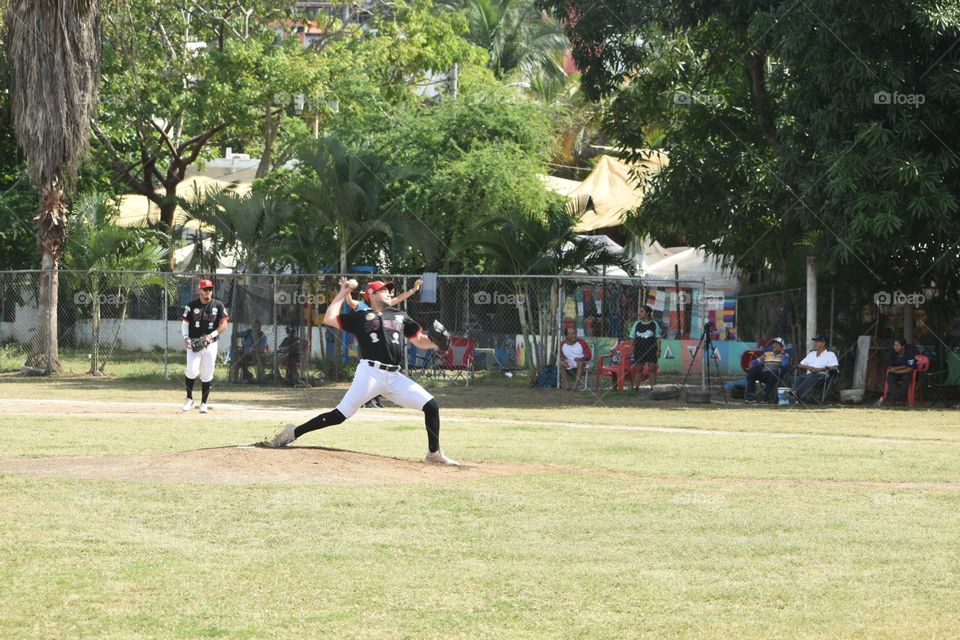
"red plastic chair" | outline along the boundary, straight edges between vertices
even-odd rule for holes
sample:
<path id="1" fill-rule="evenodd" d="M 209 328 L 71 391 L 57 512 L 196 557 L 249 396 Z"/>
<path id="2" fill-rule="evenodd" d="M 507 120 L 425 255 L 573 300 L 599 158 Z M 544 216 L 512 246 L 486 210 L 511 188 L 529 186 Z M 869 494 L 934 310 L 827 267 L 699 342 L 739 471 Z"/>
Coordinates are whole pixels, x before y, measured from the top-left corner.
<path id="1" fill-rule="evenodd" d="M 915 355 L 916 365 L 913 371 L 907 392 L 907 405 L 911 408 L 915 406 L 915 401 L 922 402 L 922 388 L 918 383 L 919 375 L 929 370 L 930 365 L 930 361 L 928 356 L 921 354 Z M 884 375 L 883 404 L 886 405 L 888 401 L 889 389 L 886 369 Z"/>
<path id="2" fill-rule="evenodd" d="M 634 371 L 634 366 L 630 363 L 633 352 L 633 341 L 622 341 L 615 346 L 609 354 L 600 356 L 597 363 L 596 382 L 596 390 L 599 391 L 601 380 L 604 376 L 612 376 L 613 387 L 620 391 L 624 391 L 624 383 L 627 378 L 633 379 Z"/>
<path id="3" fill-rule="evenodd" d="M 450 374 L 453 381 L 464 380 L 467 386 L 474 375 L 474 352 L 477 338 L 468 338 L 451 336 L 450 347 L 445 355 L 444 368 L 446 372 Z"/>

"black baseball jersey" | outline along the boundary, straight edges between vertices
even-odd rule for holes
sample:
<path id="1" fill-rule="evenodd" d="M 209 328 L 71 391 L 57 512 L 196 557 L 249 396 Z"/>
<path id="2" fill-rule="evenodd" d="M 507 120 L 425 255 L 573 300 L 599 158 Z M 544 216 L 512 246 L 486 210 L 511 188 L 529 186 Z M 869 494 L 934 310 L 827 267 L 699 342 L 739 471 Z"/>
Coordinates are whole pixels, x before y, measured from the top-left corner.
<path id="1" fill-rule="evenodd" d="M 337 316 L 341 328 L 357 337 L 361 358 L 375 360 L 385 364 L 400 365 L 403 361 L 403 337 L 412 338 L 422 331 L 420 325 L 403 312 L 393 308 L 388 308 L 379 314 L 371 310 L 359 310 Z"/>
<path id="2" fill-rule="evenodd" d="M 182 315 L 182 320 L 187 321 L 189 325 L 189 339 L 195 339 L 211 333 L 218 327 L 221 320 L 230 316 L 223 302 L 213 298 L 209 303 L 203 304 L 199 299 L 195 299 L 185 306 Z"/>

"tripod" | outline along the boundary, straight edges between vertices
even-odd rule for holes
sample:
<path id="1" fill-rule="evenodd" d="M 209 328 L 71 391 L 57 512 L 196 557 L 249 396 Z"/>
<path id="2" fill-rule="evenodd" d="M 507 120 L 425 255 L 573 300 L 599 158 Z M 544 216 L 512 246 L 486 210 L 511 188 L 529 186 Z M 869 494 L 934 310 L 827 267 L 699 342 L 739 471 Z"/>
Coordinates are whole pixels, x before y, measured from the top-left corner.
<path id="1" fill-rule="evenodd" d="M 706 361 L 703 366 L 702 373 L 703 377 L 702 382 L 703 389 L 709 393 L 711 373 L 710 368 L 710 361 L 713 361 L 716 371 L 716 378 L 719 382 L 724 403 L 726 402 L 726 396 L 720 371 L 719 364 L 713 356 L 714 350 L 711 334 L 712 323 L 707 322 L 697 344 L 686 373 L 681 384 L 678 395 L 682 394 L 688 379 L 701 348 L 704 350 L 704 357 Z"/>

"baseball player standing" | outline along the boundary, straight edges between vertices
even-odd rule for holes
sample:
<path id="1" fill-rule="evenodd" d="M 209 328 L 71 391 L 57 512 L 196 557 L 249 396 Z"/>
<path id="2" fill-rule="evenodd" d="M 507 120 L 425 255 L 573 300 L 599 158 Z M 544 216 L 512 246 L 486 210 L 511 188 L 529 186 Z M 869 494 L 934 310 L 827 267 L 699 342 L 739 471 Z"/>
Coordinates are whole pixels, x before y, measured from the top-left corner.
<path id="1" fill-rule="evenodd" d="M 207 403 L 215 366 L 218 349 L 217 339 L 226 329 L 229 319 L 228 311 L 222 302 L 213 298 L 214 284 L 210 279 L 201 279 L 199 285 L 199 297 L 191 302 L 183 309 L 181 330 L 187 355 L 187 361 L 185 375 L 186 399 L 182 407 L 182 411 L 188 411 L 194 407 L 193 390 L 197 375 L 201 378 L 202 394 L 199 412 L 205 414 L 208 410 Z"/>
<path id="2" fill-rule="evenodd" d="M 444 335 L 437 335 L 437 326 L 442 334 L 442 326 L 435 325 L 426 336 L 419 324 L 403 312 L 392 307 L 395 287 L 392 282 L 372 281 L 366 287 L 364 292 L 371 309 L 364 311 L 359 310 L 341 315 L 342 304 L 356 286 L 356 282 L 340 278 L 340 290 L 325 311 L 324 322 L 328 326 L 350 332 L 357 338 L 361 359 L 350 387 L 335 409 L 317 416 L 300 426 L 290 424 L 273 438 L 271 446 L 277 448 L 286 446 L 306 433 L 342 423 L 355 414 L 362 405 L 377 395 L 382 395 L 401 407 L 423 410 L 428 439 L 428 452 L 424 461 L 433 464 L 458 465 L 458 462 L 447 457 L 440 448 L 439 435 L 440 424 L 438 403 L 423 387 L 400 372 L 405 338 L 420 349 L 435 349 L 439 347 L 428 335 L 433 335 L 437 341 L 445 342 Z"/>

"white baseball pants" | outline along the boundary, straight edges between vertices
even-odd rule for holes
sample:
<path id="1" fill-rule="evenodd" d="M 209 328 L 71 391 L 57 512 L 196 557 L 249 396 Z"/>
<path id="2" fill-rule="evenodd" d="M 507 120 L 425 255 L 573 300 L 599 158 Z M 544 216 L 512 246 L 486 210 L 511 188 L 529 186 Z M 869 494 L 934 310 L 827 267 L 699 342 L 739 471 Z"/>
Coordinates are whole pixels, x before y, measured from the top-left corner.
<path id="1" fill-rule="evenodd" d="M 202 382 L 210 382 L 213 378 L 215 365 L 218 352 L 218 344 L 215 340 L 200 351 L 195 352 L 191 349 L 187 348 L 187 361 L 185 373 L 187 378 L 194 379 L 199 375 Z"/>
<path id="2" fill-rule="evenodd" d="M 380 365 L 375 361 L 361 359 L 358 364 L 352 384 L 336 408 L 345 418 L 349 418 L 355 414 L 361 406 L 376 396 L 380 395 L 405 408 L 420 410 L 433 398 L 423 387 L 398 371 L 394 372 L 383 370 L 369 364 L 371 362 Z"/>

